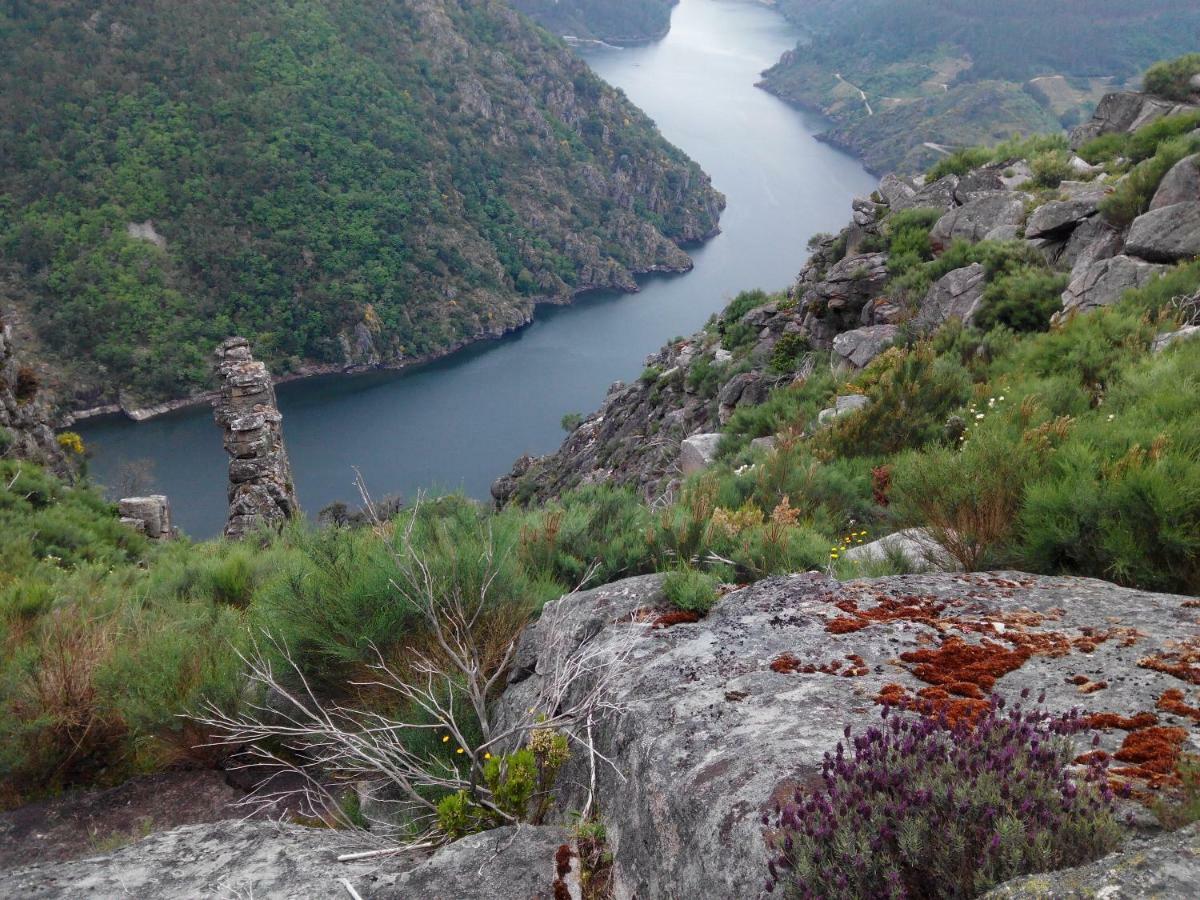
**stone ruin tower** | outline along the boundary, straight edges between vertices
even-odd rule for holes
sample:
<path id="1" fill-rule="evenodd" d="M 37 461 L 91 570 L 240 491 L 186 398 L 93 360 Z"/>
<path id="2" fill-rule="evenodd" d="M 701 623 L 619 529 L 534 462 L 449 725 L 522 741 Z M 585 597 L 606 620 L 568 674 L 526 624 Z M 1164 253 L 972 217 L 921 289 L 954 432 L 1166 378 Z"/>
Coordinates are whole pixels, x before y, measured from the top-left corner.
<path id="1" fill-rule="evenodd" d="M 241 539 L 264 525 L 277 526 L 300 511 L 282 434 L 282 417 L 278 409 L 272 379 L 265 364 L 253 359 L 247 339 L 233 337 L 223 342 L 216 350 L 216 371 L 220 380 L 220 395 L 214 402 L 214 418 L 223 429 L 224 446 L 229 456 L 229 513 L 224 535 L 232 539 Z"/>

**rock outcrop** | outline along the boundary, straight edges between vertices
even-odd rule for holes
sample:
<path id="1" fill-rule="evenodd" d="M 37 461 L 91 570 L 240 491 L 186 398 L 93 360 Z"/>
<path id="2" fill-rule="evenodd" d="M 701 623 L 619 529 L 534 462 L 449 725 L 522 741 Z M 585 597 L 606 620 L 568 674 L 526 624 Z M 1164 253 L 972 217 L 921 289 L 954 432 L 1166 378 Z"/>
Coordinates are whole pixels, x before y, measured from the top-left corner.
<path id="1" fill-rule="evenodd" d="M 631 579 L 557 601 L 554 636 L 535 624 L 523 638 L 503 704 L 513 710 L 525 709 L 569 634 L 571 643 L 619 652 L 621 671 L 614 700 L 624 711 L 597 729 L 597 748 L 614 762 L 617 772 L 601 766 L 599 795 L 615 865 L 615 897 L 753 897 L 766 865 L 761 816 L 764 810 L 815 775 L 847 725 L 857 730 L 878 719 L 881 700 L 923 696 L 951 711 L 968 707 L 991 689 L 1015 699 L 1023 689 L 1046 693 L 1045 709 L 1141 718 L 1128 732 L 1095 718 L 1101 749 L 1115 755 L 1113 775 L 1140 785 L 1154 780 L 1154 761 L 1139 761 L 1129 737 L 1142 727 L 1171 728 L 1168 753 L 1200 748 L 1200 722 L 1165 709 L 1162 698 L 1190 684 L 1182 655 L 1200 649 L 1200 628 L 1189 598 L 1123 589 L 1096 580 L 997 573 L 917 575 L 841 583 L 817 573 L 770 579 L 725 596 L 703 622 L 653 629 L 637 623 L 665 605 L 657 576 Z M 588 781 L 576 758 L 562 774 L 559 816 L 581 806 L 582 796 L 574 786 Z M 1092 732 L 1076 736 L 1080 752 L 1091 749 Z M 944 687 L 963 678 L 954 695 Z"/>
<path id="2" fill-rule="evenodd" d="M 1094 138 L 1105 134 L 1134 131 L 1161 118 L 1197 108 L 1193 105 L 1185 104 L 1139 92 L 1114 92 L 1102 98 L 1091 120 L 1075 128 L 1070 135 L 1071 146 L 1077 148 Z"/>
<path id="3" fill-rule="evenodd" d="M 1147 840 L 1132 841 L 1118 851 L 1090 864 L 1057 872 L 1030 876 L 1009 882 L 984 895 L 984 900 L 1091 900 L 1096 897 L 1105 900 L 1141 900 L 1146 897 L 1164 900 L 1188 900 L 1195 896 L 1200 882 L 1200 824 L 1191 826 Z"/>
<path id="4" fill-rule="evenodd" d="M 168 497 L 164 495 L 149 495 L 151 496 L 124 498 L 118 501 L 118 508 L 121 523 L 133 528 L 152 540 L 169 540 L 174 538 L 176 533 L 171 521 L 171 511 Z"/>
<path id="5" fill-rule="evenodd" d="M 13 332 L 0 315 L 0 458 L 26 459 L 44 465 L 59 474 L 67 474 L 69 466 L 50 426 L 50 412 L 40 393 L 40 378 L 33 367 L 19 361 L 15 352 Z"/>
<path id="6" fill-rule="evenodd" d="M 953 716 L 976 708 L 991 689 L 1014 699 L 1028 688 L 1051 713 L 1080 709 L 1092 728 L 1073 737 L 1080 752 L 1092 751 L 1092 737 L 1113 757 L 1111 776 L 1130 782 L 1143 797 L 1177 753 L 1200 749 L 1200 723 L 1176 692 L 1191 690 L 1200 640 L 1194 599 L 1126 589 L 1089 579 L 1002 573 L 916 575 L 841 583 L 818 572 L 773 578 L 725 595 L 703 621 L 661 628 L 647 624 L 668 608 L 660 576 L 641 576 L 561 598 L 522 637 L 498 711 L 500 722 L 527 709 L 563 655 L 580 649 L 613 659 L 612 711 L 593 728 L 597 748 L 611 764 L 596 767 L 598 806 L 612 856 L 613 896 L 619 900 L 666 897 L 751 898 L 758 896 L 768 863 L 761 816 L 815 777 L 847 725 L 857 731 L 879 721 L 881 706 L 921 697 Z M 41 898 L 130 895 L 175 898 L 217 895 L 298 898 L 339 895 L 343 878 L 364 898 L 554 898 L 555 861 L 592 777 L 584 753 L 576 753 L 558 776 L 550 825 L 501 829 L 465 838 L 431 854 L 339 863 L 336 855 L 369 848 L 362 835 L 257 822 L 224 822 L 179 828 L 90 860 L 32 866 L 4 874 L 4 886 L 14 896 Z M 1199 872 L 1195 828 L 1145 841 L 1139 833 L 1122 853 L 1072 871 L 1018 880 L 1000 888 L 994 897 L 1186 897 Z M 570 896 L 578 897 L 576 860 L 563 882 Z M 1134 823 L 1150 824 L 1149 816 L 1134 804 Z M 1140 752 L 1148 744 L 1162 745 L 1154 758 Z M 582 679 L 571 690 L 588 691 Z"/>
<path id="7" fill-rule="evenodd" d="M 214 418 L 223 430 L 224 447 L 229 456 L 229 514 L 224 533 L 227 538 L 240 539 L 265 526 L 276 526 L 295 514 L 299 508 L 282 433 L 282 416 L 278 410 L 272 378 L 265 364 L 255 360 L 245 339 L 234 337 L 218 346 L 216 372 L 221 381 L 219 398 L 214 401 Z"/>

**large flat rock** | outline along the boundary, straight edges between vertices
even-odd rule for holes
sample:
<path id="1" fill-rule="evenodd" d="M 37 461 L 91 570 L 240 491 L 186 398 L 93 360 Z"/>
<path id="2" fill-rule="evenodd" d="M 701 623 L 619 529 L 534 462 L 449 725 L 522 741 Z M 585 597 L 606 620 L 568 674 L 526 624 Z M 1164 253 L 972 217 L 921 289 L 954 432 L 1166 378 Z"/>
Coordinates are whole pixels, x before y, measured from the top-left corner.
<path id="1" fill-rule="evenodd" d="M 847 723 L 857 728 L 878 717 L 881 692 L 910 697 L 935 687 L 924 679 L 964 643 L 997 664 L 996 690 L 1011 697 L 1025 688 L 1045 692 L 1049 710 L 1153 714 L 1161 724 L 1183 727 L 1193 748 L 1199 747 L 1196 722 L 1158 710 L 1157 702 L 1170 688 L 1190 690 L 1188 682 L 1139 662 L 1172 664 L 1180 641 L 1200 642 L 1196 611 L 1184 597 L 1134 591 L 1089 579 L 1035 577 L 1016 573 L 962 574 L 945 573 L 845 583 L 815 573 L 770 579 L 724 597 L 703 622 L 648 629 L 645 611 L 663 603 L 655 577 L 635 579 L 564 599 L 565 609 L 553 618 L 571 634 L 571 643 L 626 651 L 616 699 L 625 710 L 598 730 L 598 746 L 621 773 L 601 766 L 599 795 L 615 859 L 617 898 L 683 896 L 738 899 L 755 895 L 766 863 L 760 816 L 773 800 L 815 774 L 824 753 L 834 747 Z M 557 651 L 535 625 L 523 641 L 519 671 L 503 700 L 517 709 L 528 703 Z M 561 775 L 560 814 L 581 805 L 584 797 L 570 785 L 587 783 L 579 757 Z M 1127 733 L 1117 730 L 1100 733 L 1103 749 L 1117 751 Z M 904 656 L 913 653 L 933 654 L 929 668 Z M 1079 736 L 1082 752 L 1092 735 Z"/>
<path id="2" fill-rule="evenodd" d="M 350 897 L 341 881 L 347 881 L 362 898 L 445 900 L 553 899 L 556 849 L 571 840 L 566 828 L 523 825 L 474 834 L 426 855 L 400 854 L 340 863 L 337 856 L 376 848 L 364 834 L 273 823 L 232 820 L 184 827 L 158 833 L 117 851 L 71 862 L 42 864 L 0 874 L 0 896 L 33 900 L 65 900 L 123 898 L 170 900 L 253 897 L 274 900 Z M 564 881 L 578 897 L 578 860 Z"/>
<path id="3" fill-rule="evenodd" d="M 1146 897 L 1161 900 L 1193 900 L 1200 892 L 1200 825 L 1195 825 L 1146 841 L 1132 842 L 1118 851 L 1090 864 L 1054 873 L 1030 876 L 1008 882 L 985 895 L 985 900 L 1094 900 L 1141 900 Z"/>

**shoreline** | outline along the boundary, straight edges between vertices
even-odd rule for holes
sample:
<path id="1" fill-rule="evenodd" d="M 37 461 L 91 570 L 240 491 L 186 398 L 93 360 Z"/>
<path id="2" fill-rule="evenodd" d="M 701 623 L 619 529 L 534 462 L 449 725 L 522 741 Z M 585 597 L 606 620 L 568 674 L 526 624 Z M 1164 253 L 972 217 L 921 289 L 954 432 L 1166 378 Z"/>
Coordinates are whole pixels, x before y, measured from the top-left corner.
<path id="1" fill-rule="evenodd" d="M 640 293 L 641 285 L 630 290 L 615 286 L 592 286 L 576 290 L 564 298 L 546 297 L 534 299 L 527 317 L 519 323 L 495 333 L 483 334 L 459 340 L 436 352 L 404 360 L 367 365 L 347 365 L 336 363 L 311 363 L 290 372 L 271 377 L 275 386 L 323 376 L 344 376 L 349 377 L 377 372 L 397 372 L 438 362 L 473 346 L 501 340 L 526 328 L 534 322 L 538 308 L 543 306 L 566 307 L 588 294 L 613 291 L 629 295 Z M 108 416 L 121 415 L 138 424 L 185 409 L 211 404 L 219 395 L 219 390 L 212 389 L 197 394 L 140 407 L 129 406 L 119 401 L 79 410 L 68 410 L 56 418 L 55 430 L 64 430 L 81 423 Z M 687 267 L 656 266 L 630 272 L 636 278 L 655 275 L 684 275 L 695 267 L 689 258 Z M 701 246 L 721 234 L 720 224 L 699 240 L 676 244 L 682 249 Z"/>

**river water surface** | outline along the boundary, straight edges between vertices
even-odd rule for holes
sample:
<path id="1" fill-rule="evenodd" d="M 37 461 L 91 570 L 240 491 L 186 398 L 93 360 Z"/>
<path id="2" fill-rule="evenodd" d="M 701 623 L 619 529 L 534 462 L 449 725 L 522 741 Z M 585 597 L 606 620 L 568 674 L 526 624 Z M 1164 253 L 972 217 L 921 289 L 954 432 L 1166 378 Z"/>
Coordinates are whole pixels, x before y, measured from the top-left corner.
<path id="1" fill-rule="evenodd" d="M 355 503 L 354 468 L 359 468 L 373 493 L 411 495 L 420 488 L 457 489 L 484 499 L 492 481 L 523 453 L 546 454 L 560 443 L 562 415 L 596 409 L 612 381 L 637 378 L 644 358 L 674 336 L 692 333 L 742 289 L 786 287 L 804 262 L 806 241 L 814 232 L 838 230 L 848 217 L 850 198 L 871 192 L 876 183 L 855 160 L 813 139 L 823 124 L 754 87 L 760 73 L 796 44 L 800 34 L 777 13 L 751 0 L 683 0 L 675 10 L 669 35 L 657 44 L 630 49 L 595 48 L 581 51 L 599 75 L 622 90 L 657 122 L 665 137 L 690 154 L 728 197 L 721 235 L 692 252 L 696 268 L 686 275 L 645 278 L 637 295 L 592 294 L 565 308 L 543 307 L 529 327 L 500 341 L 473 347 L 419 370 L 309 379 L 278 388 L 285 437 L 302 506 L 311 514 L 336 499 Z M 78 429 L 92 452 L 91 471 L 97 482 L 117 486 L 129 461 L 150 460 L 154 491 L 169 494 L 177 524 L 195 538 L 218 534 L 225 519 L 226 458 L 209 409 L 200 406 L 138 424 L 117 416 L 83 422 Z"/>

